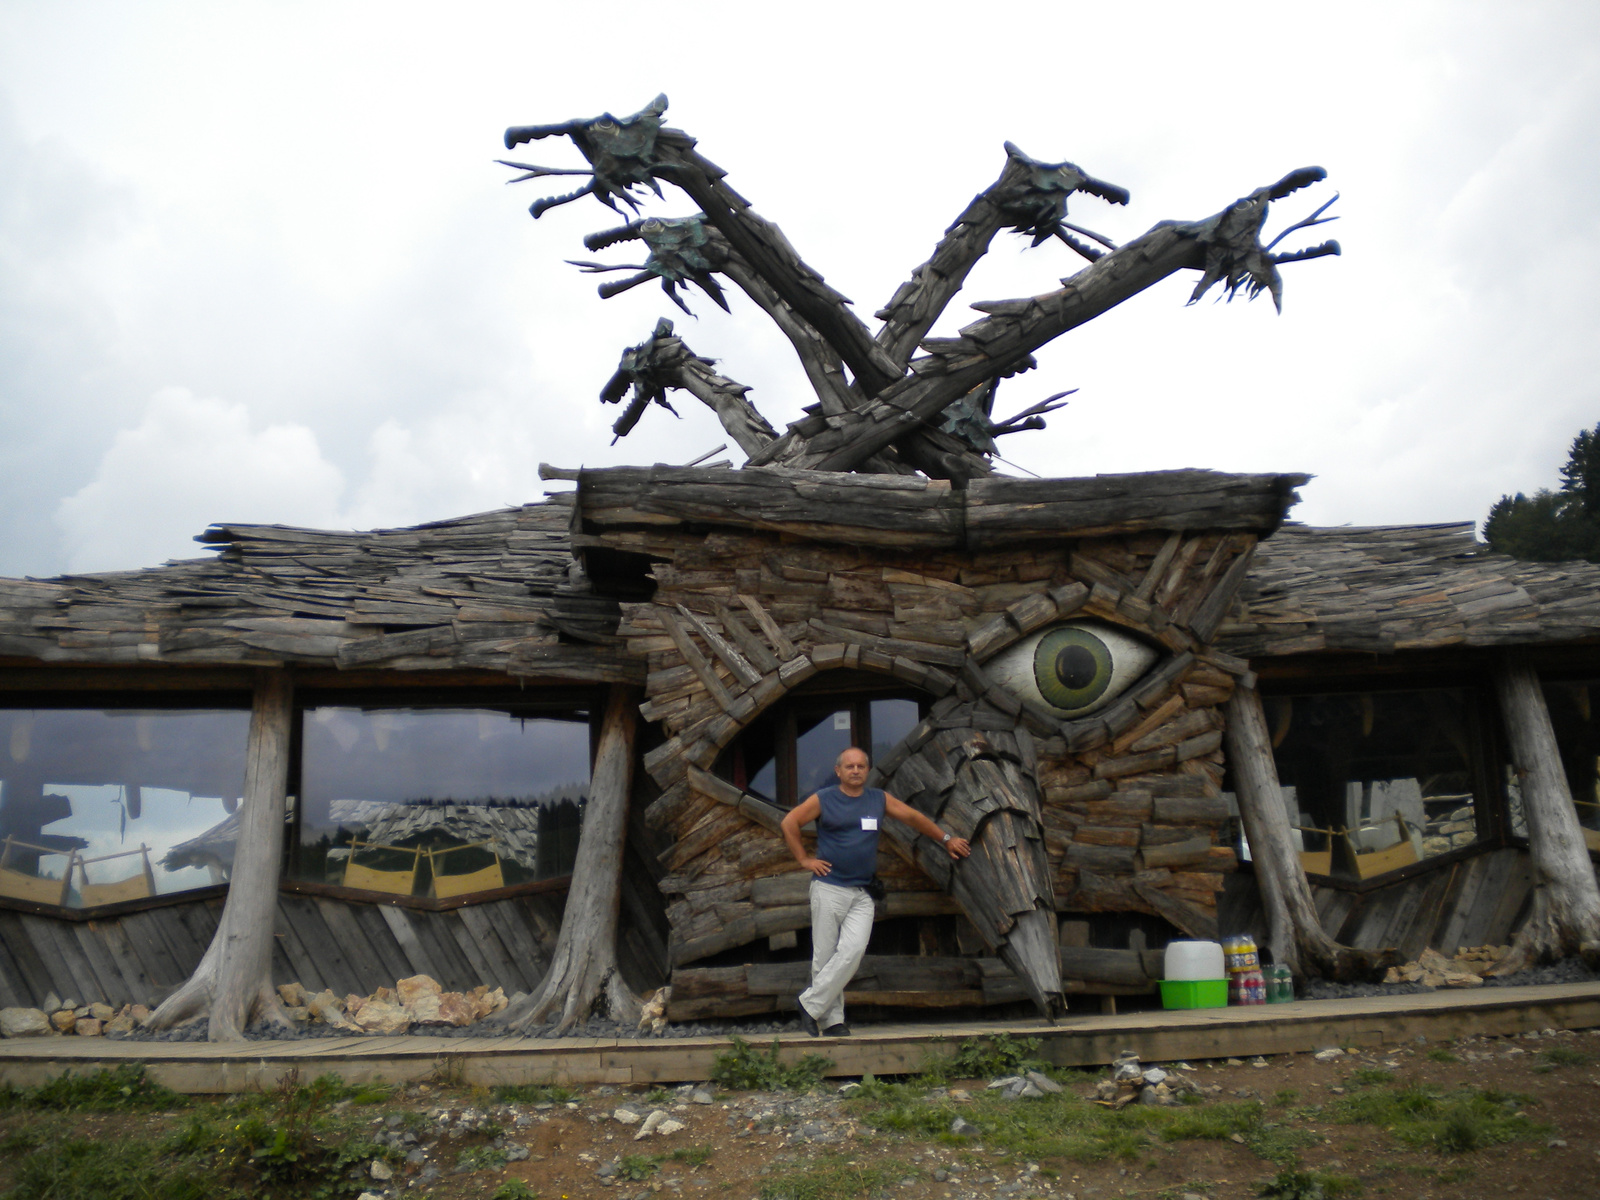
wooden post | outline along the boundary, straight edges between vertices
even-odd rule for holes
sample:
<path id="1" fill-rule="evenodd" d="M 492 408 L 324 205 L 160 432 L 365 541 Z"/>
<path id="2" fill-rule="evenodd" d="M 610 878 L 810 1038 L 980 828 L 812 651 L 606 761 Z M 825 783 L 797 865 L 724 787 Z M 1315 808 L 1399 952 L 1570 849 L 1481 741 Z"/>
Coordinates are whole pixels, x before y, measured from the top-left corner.
<path id="1" fill-rule="evenodd" d="M 559 1027 L 564 1030 L 589 1017 L 597 1008 L 606 1010 L 612 1019 L 634 1021 L 640 1016 L 640 1002 L 619 975 L 616 962 L 617 924 L 621 900 L 621 877 L 637 726 L 637 698 L 629 688 L 616 684 L 610 688 L 570 888 L 550 969 L 534 994 L 506 1015 L 513 1028 L 524 1029 L 543 1023 L 551 1012 L 560 1007 Z"/>
<path id="2" fill-rule="evenodd" d="M 165 1028 L 202 1013 L 209 1014 L 208 1040 L 242 1040 L 244 1028 L 254 1016 L 287 1024 L 271 980 L 271 952 L 283 843 L 293 709 L 292 679 L 286 670 L 262 671 L 257 679 L 248 738 L 245 788 L 227 901 L 212 942 L 189 981 L 157 1008 L 151 1019 L 152 1028 Z"/>
<path id="3" fill-rule="evenodd" d="M 1338 944 L 1322 930 L 1305 873 L 1294 845 L 1272 753 L 1271 741 L 1258 691 L 1238 685 L 1226 707 L 1226 749 L 1236 785 L 1239 806 L 1268 922 L 1268 940 L 1278 962 L 1288 965 L 1295 976 L 1320 975 L 1343 981 L 1370 977 L 1401 958 L 1395 950 L 1364 951 Z"/>
<path id="4" fill-rule="evenodd" d="M 1579 953 L 1592 962 L 1600 958 L 1600 890 L 1570 792 L 1538 675 L 1528 663 L 1507 657 L 1497 665 L 1494 679 L 1508 737 L 1510 759 L 1518 777 L 1527 824 L 1534 883 L 1532 912 L 1515 939 L 1511 953 L 1489 972 L 1504 975 L 1528 966 Z"/>

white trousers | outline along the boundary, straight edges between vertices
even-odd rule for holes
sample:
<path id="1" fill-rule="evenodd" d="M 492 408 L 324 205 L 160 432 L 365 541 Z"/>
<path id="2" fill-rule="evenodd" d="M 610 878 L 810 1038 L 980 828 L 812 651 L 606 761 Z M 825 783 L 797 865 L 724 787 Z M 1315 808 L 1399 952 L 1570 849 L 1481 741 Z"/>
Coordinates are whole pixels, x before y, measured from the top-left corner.
<path id="1" fill-rule="evenodd" d="M 857 970 L 867 947 L 873 925 L 874 904 L 864 888 L 836 886 L 813 878 L 809 893 L 812 927 L 813 949 L 811 986 L 799 995 L 799 1003 L 824 1029 L 844 1022 L 843 992 Z"/>

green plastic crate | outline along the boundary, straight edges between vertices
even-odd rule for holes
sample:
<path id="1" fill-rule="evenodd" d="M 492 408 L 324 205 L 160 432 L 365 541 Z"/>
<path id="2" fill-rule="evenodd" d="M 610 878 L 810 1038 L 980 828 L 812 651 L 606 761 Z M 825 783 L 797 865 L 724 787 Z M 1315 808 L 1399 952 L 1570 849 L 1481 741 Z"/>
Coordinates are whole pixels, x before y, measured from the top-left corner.
<path id="1" fill-rule="evenodd" d="M 1228 1003 L 1228 979 L 1213 980 L 1163 980 L 1160 984 L 1163 1008 L 1176 1009 L 1225 1008 Z"/>

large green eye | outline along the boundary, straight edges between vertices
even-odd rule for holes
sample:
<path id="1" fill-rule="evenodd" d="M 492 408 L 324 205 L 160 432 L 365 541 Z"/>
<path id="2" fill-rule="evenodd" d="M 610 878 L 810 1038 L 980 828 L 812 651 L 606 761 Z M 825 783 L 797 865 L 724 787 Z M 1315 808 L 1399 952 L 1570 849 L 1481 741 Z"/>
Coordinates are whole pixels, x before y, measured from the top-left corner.
<path id="1" fill-rule="evenodd" d="M 1106 706 L 1139 679 L 1159 657 L 1159 652 L 1133 636 L 1101 622 L 1075 621 L 1040 630 L 1001 652 L 985 667 L 991 676 L 1018 695 L 1040 703 L 1062 717 L 1084 716 Z"/>

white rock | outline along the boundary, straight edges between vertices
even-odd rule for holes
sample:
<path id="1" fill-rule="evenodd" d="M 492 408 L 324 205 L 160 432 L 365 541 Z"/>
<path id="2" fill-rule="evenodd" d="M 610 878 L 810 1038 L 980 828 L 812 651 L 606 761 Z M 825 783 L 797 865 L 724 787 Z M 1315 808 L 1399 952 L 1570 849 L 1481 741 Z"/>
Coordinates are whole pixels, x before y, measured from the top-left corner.
<path id="1" fill-rule="evenodd" d="M 12 1038 L 48 1036 L 52 1029 L 49 1018 L 43 1010 L 28 1008 L 0 1008 L 0 1037 Z"/>
<path id="2" fill-rule="evenodd" d="M 612 1115 L 614 1120 L 625 1125 L 631 1125 L 640 1122 L 641 1118 L 637 1113 L 625 1108 L 617 1108 Z"/>
<path id="3" fill-rule="evenodd" d="M 382 1159 L 373 1159 L 368 1170 L 373 1179 L 380 1182 L 386 1182 L 393 1179 L 394 1172 Z"/>
<path id="4" fill-rule="evenodd" d="M 1151 1067 L 1143 1072 L 1142 1078 L 1145 1083 L 1153 1086 L 1162 1083 L 1168 1079 L 1168 1073 L 1160 1067 Z"/>
<path id="5" fill-rule="evenodd" d="M 1330 1047 L 1316 1052 L 1313 1056 L 1315 1061 L 1325 1063 L 1335 1061 L 1345 1055 L 1342 1049 Z"/>
<path id="6" fill-rule="evenodd" d="M 655 1109 L 645 1117 L 639 1129 L 634 1136 L 634 1141 L 653 1135 L 660 1125 L 667 1120 L 667 1115 L 663 1110 Z"/>
<path id="7" fill-rule="evenodd" d="M 1061 1085 L 1042 1072 L 1030 1069 L 1026 1074 L 1027 1079 L 1032 1083 L 1042 1092 L 1052 1094 L 1059 1093 L 1063 1090 Z"/>
<path id="8" fill-rule="evenodd" d="M 684 1122 L 671 1118 L 662 1121 L 655 1131 L 658 1136 L 668 1136 L 679 1132 L 686 1127 Z"/>

